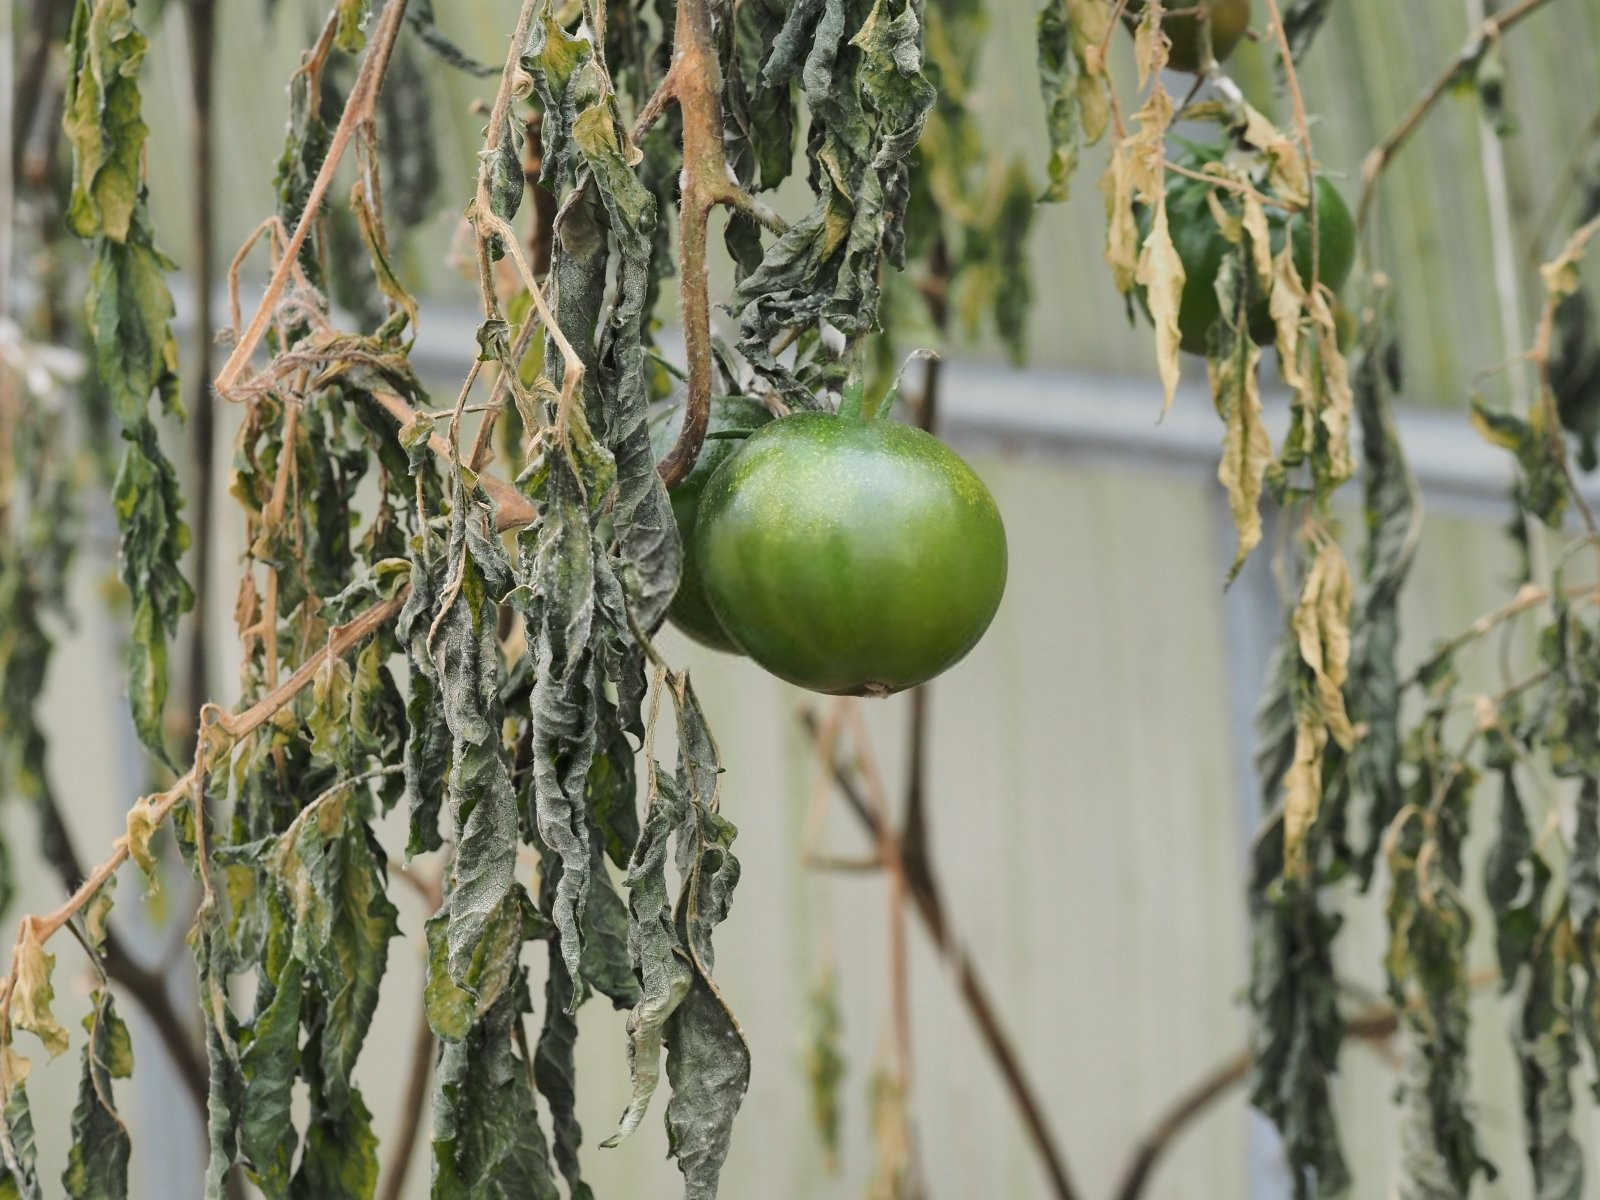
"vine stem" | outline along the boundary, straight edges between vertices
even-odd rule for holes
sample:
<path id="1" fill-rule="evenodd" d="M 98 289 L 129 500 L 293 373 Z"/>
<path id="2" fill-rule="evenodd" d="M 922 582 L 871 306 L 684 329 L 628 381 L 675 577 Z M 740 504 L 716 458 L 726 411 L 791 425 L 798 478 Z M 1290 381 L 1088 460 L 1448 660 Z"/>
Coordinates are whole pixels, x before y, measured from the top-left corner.
<path id="1" fill-rule="evenodd" d="M 1001 1076 L 1045 1170 L 1054 1200 L 1082 1200 L 1071 1179 L 1064 1155 L 1046 1121 L 1043 1104 L 999 1018 L 990 991 L 948 925 L 931 880 L 905 874 L 909 897 L 937 951 L 952 970 L 961 998 Z M 824 764 L 847 805 L 878 844 L 898 853 L 898 845 L 865 799 L 859 783 L 844 763 L 835 758 Z M 804 709 L 799 719 L 815 745 L 824 729 L 813 710 Z"/>
<path id="2" fill-rule="evenodd" d="M 1311 250 L 1311 272 L 1306 284 L 1307 294 L 1314 297 L 1317 292 L 1319 273 L 1319 232 L 1315 172 L 1308 116 L 1294 61 L 1293 55 L 1277 0 L 1267 0 L 1268 7 L 1284 73 L 1285 83 L 1291 98 L 1297 133 L 1301 146 L 1306 174 L 1307 192 L 1307 213 Z"/>
<path id="3" fill-rule="evenodd" d="M 1113 1195 L 1116 1200 L 1140 1200 L 1153 1177 L 1155 1168 L 1177 1138 L 1196 1120 L 1246 1078 L 1252 1061 L 1251 1052 L 1246 1047 L 1224 1060 L 1178 1097 L 1139 1141 L 1122 1172 Z M 1400 1015 L 1391 1007 L 1383 1006 L 1345 1022 L 1345 1037 L 1371 1042 L 1384 1042 L 1398 1031 Z"/>
<path id="4" fill-rule="evenodd" d="M 527 43 L 535 14 L 545 0 L 523 0 L 485 133 L 475 195 L 470 216 L 477 239 L 480 265 L 487 268 L 489 242 L 496 237 L 513 259 L 532 300 L 536 314 L 560 352 L 564 365 L 558 422 L 562 424 L 575 399 L 587 368 L 557 322 L 513 229 L 492 211 L 489 182 L 490 166 L 505 134 L 513 95 L 527 75 L 520 67 L 521 52 Z M 481 300 L 486 319 L 497 315 L 498 308 L 489 271 L 480 271 Z M 452 462 L 459 456 L 452 436 Z M 508 369 L 514 373 L 516 366 L 514 359 Z"/>
<path id="5" fill-rule="evenodd" d="M 233 389 L 268 327 L 274 308 L 292 273 L 300 251 L 320 213 L 321 204 L 353 136 L 368 121 L 375 118 L 376 101 L 404 15 L 407 0 L 389 0 L 375 28 L 359 72 L 301 214 L 255 312 L 214 381 L 217 392 L 231 399 Z"/>
<path id="6" fill-rule="evenodd" d="M 1123 1171 L 1113 1195 L 1115 1200 L 1139 1200 L 1153 1176 L 1155 1167 L 1178 1136 L 1213 1105 L 1246 1078 L 1253 1057 L 1247 1046 L 1225 1059 L 1175 1099 L 1146 1135 L 1141 1138 Z M 1344 1025 L 1344 1037 L 1369 1043 L 1378 1049 L 1399 1031 L 1401 1011 L 1392 1005 L 1378 1004 L 1346 1021 Z M 1467 982 L 1472 989 L 1488 987 L 1499 980 L 1498 970 L 1475 973 Z"/>
<path id="7" fill-rule="evenodd" d="M 658 464 L 659 475 L 669 489 L 685 477 L 696 463 L 707 431 L 713 375 L 706 249 L 710 211 L 720 190 L 727 186 L 721 105 L 721 72 L 707 0 L 678 0 L 675 16 L 673 62 L 663 86 L 682 112 L 683 169 L 680 208 L 680 293 L 689 382 L 683 425 L 675 443 Z"/>
<path id="8" fill-rule="evenodd" d="M 252 706 L 230 716 L 210 704 L 202 709 L 197 751 L 192 767 L 166 790 L 144 798 L 134 809 L 156 827 L 202 783 L 207 761 L 206 721 L 211 718 L 234 742 L 256 731 L 312 682 L 325 663 L 343 656 L 399 613 L 409 593 L 409 585 L 403 585 L 392 598 L 378 603 L 331 632 L 324 647 L 308 658 L 293 674 Z M 41 946 L 83 909 L 131 854 L 127 834 L 117 838 L 112 854 L 89 872 L 86 878 L 63 904 L 49 914 L 24 916 L 19 923 L 17 947 L 31 934 Z M 9 1030 L 11 1000 L 17 981 L 19 958 L 14 949 L 6 977 L 0 984 L 0 1030 Z"/>
<path id="9" fill-rule="evenodd" d="M 424 1124 L 422 1117 L 428 1098 L 427 1093 L 436 1043 L 424 1008 L 419 1014 L 413 1040 L 411 1057 L 402 1105 L 402 1123 L 390 1151 L 385 1173 L 385 1183 L 380 1193 L 381 1200 L 399 1200 L 404 1194 L 416 1140 Z"/>
<path id="10" fill-rule="evenodd" d="M 1559 414 L 1554 411 L 1553 394 L 1550 377 L 1550 362 L 1556 315 L 1562 296 L 1548 285 L 1534 344 L 1526 356 L 1536 366 L 1541 386 L 1542 399 L 1548 410 L 1546 414 L 1550 429 L 1559 429 Z M 1573 473 L 1564 440 L 1560 445 L 1561 463 L 1570 494 L 1599 553 L 1600 549 L 1600 524 L 1593 509 Z M 1589 241 L 1600 233 L 1600 215 L 1574 231 L 1561 257 L 1573 261 L 1583 254 Z"/>
<path id="11" fill-rule="evenodd" d="M 486 473 L 478 473 L 477 482 L 495 503 L 497 527 L 502 531 L 522 527 L 533 523 L 538 517 L 538 508 L 511 483 L 497 476 Z M 399 395 L 387 391 L 375 390 L 369 394 L 403 426 L 417 417 L 417 412 Z M 441 458 L 448 462 L 455 459 L 455 449 L 447 438 L 435 432 L 429 439 L 429 447 Z"/>
<path id="12" fill-rule="evenodd" d="M 1550 0 L 1521 0 L 1512 9 L 1487 19 L 1435 81 L 1426 89 L 1400 123 L 1369 152 L 1362 166 L 1363 189 L 1357 212 L 1357 230 L 1365 231 L 1375 195 L 1376 186 L 1383 171 L 1416 130 L 1428 113 L 1456 81 L 1480 59 L 1487 45 L 1547 3 Z"/>
<path id="13" fill-rule="evenodd" d="M 1516 246 L 1505 163 L 1499 137 L 1482 112 L 1477 113 L 1481 168 L 1490 218 L 1492 252 L 1503 356 L 1510 359 L 1526 344 L 1523 321 L 1523 295 L 1518 279 Z M 1552 578 L 1545 532 L 1535 520 L 1526 523 L 1529 566 L 1534 581 L 1548 587 Z M 1508 373 L 1507 382 L 1513 413 L 1526 420 L 1533 403 L 1528 393 L 1526 376 L 1520 369 Z M 1484 0 L 1463 0 L 1468 22 L 1474 25 L 1484 21 Z M 1585 504 L 1578 489 L 1571 488 L 1581 504 Z M 1551 430 L 1560 428 L 1552 412 Z M 1564 446 L 1560 453 L 1565 467 Z M 1522 6 L 1531 11 L 1532 2 Z"/>
<path id="14" fill-rule="evenodd" d="M 215 270 L 214 238 L 213 99 L 216 0 L 189 0 L 184 9 L 187 20 L 191 103 L 193 124 L 194 286 L 197 338 L 193 389 L 190 401 L 190 440 L 195 462 L 193 537 L 194 559 L 192 577 L 195 600 L 187 666 L 187 702 L 196 706 L 209 694 L 210 629 L 208 596 L 212 548 L 215 412 L 211 390 L 213 315 L 212 298 Z"/>

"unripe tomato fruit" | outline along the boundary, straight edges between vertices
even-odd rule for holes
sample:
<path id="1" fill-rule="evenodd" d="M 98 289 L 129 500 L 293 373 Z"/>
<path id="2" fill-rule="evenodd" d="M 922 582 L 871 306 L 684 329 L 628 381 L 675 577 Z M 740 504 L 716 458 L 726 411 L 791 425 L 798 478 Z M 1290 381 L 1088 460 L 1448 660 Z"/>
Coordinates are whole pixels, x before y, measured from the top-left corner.
<path id="1" fill-rule="evenodd" d="M 679 586 L 668 612 L 670 621 L 693 639 L 713 648 L 738 653 L 738 649 L 726 635 L 707 601 L 701 581 L 693 535 L 702 493 L 709 478 L 740 446 L 740 439 L 707 437 L 692 470 L 670 491 L 670 501 L 684 550 Z M 755 430 L 773 419 L 767 407 L 745 396 L 719 396 L 711 399 L 707 434 Z M 659 461 L 675 443 L 683 424 L 684 408 L 680 405 L 663 407 L 652 414 L 649 424 L 653 456 Z"/>
<path id="2" fill-rule="evenodd" d="M 1170 234 L 1186 274 L 1179 310 L 1181 349 L 1202 356 L 1207 353 L 1209 333 L 1221 310 L 1214 285 L 1223 260 L 1233 248 L 1218 229 L 1207 202 L 1208 184 L 1173 173 L 1167 184 L 1167 206 Z M 1315 181 L 1317 201 L 1318 280 L 1336 292 L 1344 285 L 1354 264 L 1356 241 L 1354 219 L 1334 183 L 1320 174 Z M 1282 250 L 1286 226 L 1293 241 L 1295 267 L 1303 282 L 1308 281 L 1312 267 L 1312 241 L 1308 216 L 1301 211 L 1288 218 L 1281 209 L 1267 209 L 1273 256 Z M 1253 302 L 1248 316 L 1252 335 L 1259 344 L 1268 344 L 1276 337 L 1266 295 Z M 1151 218 L 1147 209 L 1139 213 L 1141 239 L 1148 233 Z M 1205 158 L 1184 162 L 1199 170 Z"/>
<path id="3" fill-rule="evenodd" d="M 822 693 L 885 695 L 919 684 L 949 668 L 974 646 L 989 625 L 1004 592 L 1007 558 L 1004 528 L 992 495 L 970 467 L 933 436 L 897 421 L 805 412 L 778 419 L 751 436 L 713 475 L 701 495 L 694 547 L 707 597 L 726 634 L 760 666 L 791 683 Z"/>
<path id="4" fill-rule="evenodd" d="M 1203 0 L 1210 11 L 1210 32 L 1212 53 L 1218 62 L 1226 61 L 1247 30 L 1251 15 L 1250 0 Z M 1189 16 L 1164 16 L 1162 26 L 1171 43 L 1168 61 L 1169 68 L 1195 74 L 1204 69 L 1201 17 Z M 1135 29 L 1144 10 L 1144 0 L 1129 0 L 1124 11 L 1124 19 L 1130 30 Z M 1199 7 L 1200 0 L 1164 0 L 1164 9 Z"/>

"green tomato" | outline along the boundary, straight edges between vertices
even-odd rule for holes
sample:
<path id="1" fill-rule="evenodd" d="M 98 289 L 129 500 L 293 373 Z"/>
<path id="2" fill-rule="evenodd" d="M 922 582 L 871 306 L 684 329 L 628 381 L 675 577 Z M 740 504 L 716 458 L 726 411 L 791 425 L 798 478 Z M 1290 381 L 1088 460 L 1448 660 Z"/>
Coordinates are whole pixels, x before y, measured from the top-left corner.
<path id="1" fill-rule="evenodd" d="M 1203 0 L 1210 11 L 1210 34 L 1213 55 L 1219 63 L 1228 58 L 1247 30 L 1251 15 L 1250 0 Z M 1201 17 L 1191 16 L 1164 16 L 1162 26 L 1171 43 L 1167 65 L 1172 69 L 1196 74 L 1204 68 Z M 1124 19 L 1130 30 L 1135 29 L 1144 10 L 1144 0 L 1130 0 L 1124 11 Z M 1165 9 L 1199 7 L 1195 0 L 1165 0 Z"/>
<path id="2" fill-rule="evenodd" d="M 672 623 L 692 638 L 715 649 L 736 652 L 738 648 L 724 632 L 704 594 L 693 537 L 701 496 L 708 480 L 741 444 L 738 439 L 708 437 L 692 470 L 671 491 L 670 500 L 684 550 L 679 587 L 667 614 Z M 765 406 L 745 396 L 724 396 L 711 399 L 708 434 L 756 429 L 770 422 L 773 416 Z M 659 461 L 675 443 L 682 426 L 683 406 L 663 406 L 651 415 L 649 424 L 653 456 Z"/>
<path id="3" fill-rule="evenodd" d="M 1207 353 L 1209 332 L 1222 311 L 1214 286 L 1223 261 L 1233 248 L 1217 227 L 1207 201 L 1208 185 L 1174 173 L 1167 185 L 1168 227 L 1186 276 L 1178 313 L 1182 350 L 1202 356 Z M 1323 175 L 1316 176 L 1317 213 L 1318 279 L 1337 293 L 1348 278 L 1355 260 L 1356 234 L 1354 220 L 1335 184 Z M 1287 219 L 1282 210 L 1267 210 L 1273 255 L 1282 250 L 1286 228 L 1293 242 L 1295 268 L 1304 281 L 1312 269 L 1312 239 L 1307 215 L 1299 212 Z M 1265 295 L 1252 303 L 1249 315 L 1251 334 L 1259 344 L 1268 344 L 1274 339 L 1274 328 Z M 1139 215 L 1141 238 L 1148 233 L 1151 217 L 1143 208 Z M 1207 159 L 1200 157 L 1185 163 L 1199 169 Z M 1142 289 L 1138 299 L 1149 309 Z"/>
<path id="4" fill-rule="evenodd" d="M 694 549 L 709 602 L 727 635 L 762 668 L 799 686 L 823 693 L 887 695 L 926 681 L 960 660 L 986 631 L 1004 592 L 1007 557 L 1003 522 L 990 492 L 966 463 L 933 436 L 901 422 L 805 412 L 785 417 L 756 432 L 712 477 L 701 496 Z"/>

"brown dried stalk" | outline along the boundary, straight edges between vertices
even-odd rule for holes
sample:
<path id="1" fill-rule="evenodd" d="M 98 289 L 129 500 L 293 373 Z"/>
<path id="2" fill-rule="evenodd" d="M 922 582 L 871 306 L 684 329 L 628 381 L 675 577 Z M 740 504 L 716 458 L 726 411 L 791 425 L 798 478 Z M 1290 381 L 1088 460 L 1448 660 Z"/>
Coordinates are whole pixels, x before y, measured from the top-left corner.
<path id="1" fill-rule="evenodd" d="M 230 400 L 235 386 L 260 342 L 313 224 L 317 220 L 323 199 L 356 130 L 375 117 L 377 97 L 404 14 L 407 0 L 389 0 L 376 26 L 358 74 L 299 219 L 250 322 L 214 381 L 215 390 Z"/>

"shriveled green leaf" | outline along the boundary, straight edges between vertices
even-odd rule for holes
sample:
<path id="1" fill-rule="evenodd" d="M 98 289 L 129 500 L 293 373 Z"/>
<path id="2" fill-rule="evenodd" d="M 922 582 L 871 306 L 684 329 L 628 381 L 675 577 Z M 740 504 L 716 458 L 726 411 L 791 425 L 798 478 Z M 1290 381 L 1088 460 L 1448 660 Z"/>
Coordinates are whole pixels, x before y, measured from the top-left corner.
<path id="1" fill-rule="evenodd" d="M 518 831 L 516 803 L 501 742 L 498 697 L 502 665 L 497 636 L 498 600 L 509 588 L 508 566 L 493 530 L 492 508 L 480 492 L 469 493 L 458 478 L 455 483 L 450 538 L 443 555 L 413 559 L 412 588 L 398 625 L 414 665 L 432 673 L 452 739 L 448 794 L 457 833 L 457 852 L 448 887 L 448 959 L 453 979 L 461 983 L 495 916 L 516 885 L 514 871 Z"/>
<path id="2" fill-rule="evenodd" d="M 432 0 L 410 0 L 405 17 L 422 42 L 442 60 L 451 66 L 468 74 L 482 78 L 494 76 L 499 73 L 500 67 L 481 62 L 467 54 L 438 29 Z"/>
<path id="3" fill-rule="evenodd" d="M 507 989 L 462 1041 L 444 1043 L 436 1071 L 432 1103 L 434 1160 L 432 1194 L 435 1200 L 556 1200 L 560 1197 L 536 1110 L 530 1064 L 514 1050 L 513 1027 L 520 1023 L 527 989 L 520 979 L 516 987 Z"/>
<path id="4" fill-rule="evenodd" d="M 320 1040 L 322 1085 L 332 1109 L 343 1111 L 356 1062 L 377 1004 L 379 987 L 387 965 L 388 940 L 398 934 L 397 912 L 385 893 L 383 870 L 366 825 L 357 812 L 358 794 L 343 788 L 316 801 L 280 841 L 271 861 L 275 883 L 281 890 L 292 920 L 292 953 L 306 968 L 307 980 L 320 991 L 326 1014 Z"/>
<path id="5" fill-rule="evenodd" d="M 1037 19 L 1037 68 L 1046 111 L 1046 126 L 1051 146 L 1048 170 L 1049 183 L 1042 199 L 1046 201 L 1065 201 L 1082 146 L 1096 143 L 1105 131 L 1109 110 L 1098 49 L 1105 40 L 1112 17 L 1110 5 L 1103 0 L 1047 0 Z"/>
<path id="6" fill-rule="evenodd" d="M 35 1142 L 31 1111 L 25 1085 L 13 1076 L 0 1119 L 0 1197 L 4 1200 L 43 1200 L 37 1175 Z M 10 1047 L 5 1047 L 2 1053 L 11 1054 Z"/>
<path id="7" fill-rule="evenodd" d="M 74 1200 L 125 1200 L 128 1193 L 127 1168 L 132 1145 L 128 1129 L 115 1107 L 111 1080 L 132 1074 L 132 1054 L 128 1031 L 116 1013 L 110 992 L 101 988 L 92 995 L 93 1009 L 84 1022 L 89 1035 L 85 1045 L 77 1102 L 72 1114 L 72 1141 L 62 1182 L 63 1191 Z"/>
<path id="8" fill-rule="evenodd" d="M 375 1193 L 378 1180 L 378 1140 L 371 1127 L 371 1116 L 359 1091 L 351 1087 L 339 1108 L 331 1109 L 314 1102 L 303 1153 L 289 1192 L 291 1200 L 369 1200 Z"/>
<path id="9" fill-rule="evenodd" d="M 922 70 L 922 22 L 918 5 L 862 0 L 827 0 L 792 7 L 763 70 L 763 80 L 774 87 L 801 82 L 810 114 L 808 150 L 815 205 L 767 248 L 762 263 L 743 277 L 729 304 L 740 322 L 740 351 L 795 406 L 816 407 L 815 390 L 831 377 L 824 362 L 796 371 L 776 358 L 770 346 L 789 329 L 804 330 L 825 322 L 851 338 L 876 328 L 880 265 L 903 262 L 902 219 L 910 192 L 907 158 L 917 142 L 935 92 Z"/>
<path id="10" fill-rule="evenodd" d="M 104 237 L 117 244 L 126 241 L 142 191 L 142 154 L 148 129 L 143 121 L 137 77 L 149 43 L 134 23 L 131 0 L 77 0 L 68 36 L 71 63 L 63 122 L 74 152 L 73 189 L 67 215 L 68 226 L 80 237 Z"/>
<path id="11" fill-rule="evenodd" d="M 1547 428 L 1543 408 L 1535 408 L 1526 420 L 1511 414 L 1490 410 L 1480 397 L 1474 396 L 1472 410 L 1473 425 L 1486 440 L 1513 452 L 1521 469 L 1527 509 L 1552 528 L 1560 529 L 1568 500 L 1566 479 L 1563 467 L 1565 452 L 1560 428 Z"/>
<path id="12" fill-rule="evenodd" d="M 1496 1169 L 1483 1155 L 1469 1103 L 1470 1079 L 1468 1044 L 1471 1017 L 1466 958 L 1472 923 L 1462 892 L 1461 846 L 1476 772 L 1464 765 L 1437 757 L 1435 737 L 1422 738 L 1408 800 L 1428 815 L 1403 822 L 1389 840 L 1387 857 L 1392 884 L 1386 907 L 1390 939 L 1386 962 L 1390 989 L 1408 1034 L 1406 1065 L 1400 1089 L 1401 1155 L 1397 1185 L 1399 1194 L 1429 1200 L 1466 1194 L 1479 1174 L 1493 1180 Z"/>

